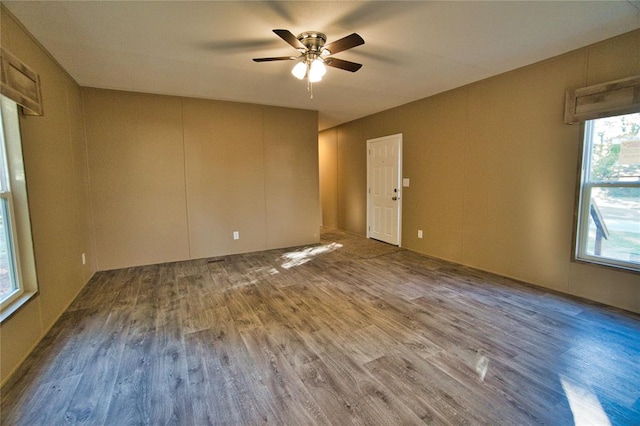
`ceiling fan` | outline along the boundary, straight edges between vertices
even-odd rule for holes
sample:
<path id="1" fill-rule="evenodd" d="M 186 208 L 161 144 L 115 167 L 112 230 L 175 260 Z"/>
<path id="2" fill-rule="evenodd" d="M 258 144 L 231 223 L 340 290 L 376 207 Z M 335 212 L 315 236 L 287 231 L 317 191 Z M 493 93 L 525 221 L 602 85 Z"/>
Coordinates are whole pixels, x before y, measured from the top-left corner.
<path id="1" fill-rule="evenodd" d="M 311 92 L 311 84 L 320 81 L 326 72 L 325 65 L 352 72 L 358 71 L 362 66 L 361 64 L 336 58 L 330 55 L 347 50 L 365 43 L 361 36 L 355 33 L 325 45 L 327 39 L 325 34 L 315 31 L 309 31 L 301 33 L 297 37 L 289 31 L 284 29 L 274 29 L 273 32 L 301 53 L 299 56 L 292 56 L 253 58 L 254 62 L 265 62 L 289 60 L 299 61 L 292 70 L 292 74 L 297 78 L 303 80 L 306 76 Z"/>

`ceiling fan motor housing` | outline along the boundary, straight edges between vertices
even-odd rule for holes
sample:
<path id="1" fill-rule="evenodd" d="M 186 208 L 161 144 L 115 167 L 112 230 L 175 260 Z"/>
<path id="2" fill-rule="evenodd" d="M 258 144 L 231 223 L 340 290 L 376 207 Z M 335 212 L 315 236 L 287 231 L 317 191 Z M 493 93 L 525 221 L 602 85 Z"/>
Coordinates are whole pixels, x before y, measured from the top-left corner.
<path id="1" fill-rule="evenodd" d="M 327 40 L 326 35 L 320 32 L 316 31 L 309 31 L 301 33 L 296 37 L 306 48 L 308 53 L 314 59 L 322 53 L 322 49 Z"/>

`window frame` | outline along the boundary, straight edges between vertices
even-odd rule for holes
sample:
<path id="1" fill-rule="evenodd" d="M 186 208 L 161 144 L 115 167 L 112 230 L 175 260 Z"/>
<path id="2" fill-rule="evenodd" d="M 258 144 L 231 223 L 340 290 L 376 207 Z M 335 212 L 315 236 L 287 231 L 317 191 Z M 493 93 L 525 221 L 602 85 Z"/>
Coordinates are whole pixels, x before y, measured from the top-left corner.
<path id="1" fill-rule="evenodd" d="M 8 97 L 0 96 L 2 113 L 0 117 L 2 124 L 0 128 L 3 140 L 0 147 L 0 160 L 4 164 L 6 172 L 0 179 L 0 208 L 5 209 L 7 214 L 11 244 L 8 244 L 14 276 L 19 289 L 0 302 L 0 323 L 8 319 L 30 300 L 38 294 L 38 284 L 33 245 L 30 216 L 20 132 L 18 105 Z M 0 232 L 5 232 L 3 228 Z"/>
<path id="2" fill-rule="evenodd" d="M 594 121 L 603 118 L 620 116 L 635 113 L 640 113 L 639 111 L 612 113 L 586 120 L 582 122 L 580 135 L 581 139 L 577 186 L 577 194 L 576 199 L 573 250 L 572 260 L 581 263 L 593 264 L 614 269 L 640 274 L 640 266 L 632 263 L 605 257 L 587 254 L 591 200 L 591 195 L 594 188 L 623 188 L 627 187 L 640 188 L 640 181 L 634 182 L 613 182 L 592 181 L 591 176 L 593 129 Z"/>
<path id="3" fill-rule="evenodd" d="M 7 150 L 7 144 L 5 138 L 4 125 L 0 123 L 0 165 L 0 170 L 5 173 L 0 173 L 0 207 L 5 224 L 0 227 L 0 232 L 5 233 L 9 271 L 8 272 L 14 288 L 6 297 L 0 299 L 0 310 L 4 311 L 7 307 L 24 294 L 24 287 L 20 270 L 19 244 L 17 236 L 18 235 L 15 223 L 15 214 L 13 206 L 13 195 L 11 190 L 10 171 L 7 159 L 8 155 Z"/>

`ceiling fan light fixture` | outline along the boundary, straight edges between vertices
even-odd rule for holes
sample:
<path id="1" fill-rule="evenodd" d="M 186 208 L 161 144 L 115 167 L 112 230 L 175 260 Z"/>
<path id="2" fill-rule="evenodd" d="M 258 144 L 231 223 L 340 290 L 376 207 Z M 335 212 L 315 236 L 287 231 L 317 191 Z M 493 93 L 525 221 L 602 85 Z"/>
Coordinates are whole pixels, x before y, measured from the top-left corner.
<path id="1" fill-rule="evenodd" d="M 309 78 L 311 82 L 317 82 L 322 80 L 322 78 L 326 73 L 326 67 L 324 63 L 321 59 L 315 59 L 311 64 L 309 72 Z"/>
<path id="2" fill-rule="evenodd" d="M 292 75 L 298 79 L 302 80 L 307 74 L 307 65 L 306 61 L 301 61 L 296 64 L 291 71 Z"/>
<path id="3" fill-rule="evenodd" d="M 312 76 L 310 73 L 309 78 L 309 82 L 314 83 L 320 82 L 322 79 L 322 77 L 318 75 Z"/>

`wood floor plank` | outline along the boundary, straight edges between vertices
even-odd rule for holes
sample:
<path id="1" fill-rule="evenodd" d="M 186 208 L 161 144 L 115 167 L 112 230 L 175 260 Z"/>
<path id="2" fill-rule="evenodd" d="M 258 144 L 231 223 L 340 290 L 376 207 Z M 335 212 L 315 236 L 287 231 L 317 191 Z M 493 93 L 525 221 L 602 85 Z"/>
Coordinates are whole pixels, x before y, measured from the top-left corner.
<path id="1" fill-rule="evenodd" d="M 227 392 L 234 412 L 240 414 L 239 422 L 243 424 L 250 424 L 273 421 L 277 417 L 268 401 L 264 400 L 264 395 L 253 392 L 251 384 L 256 382 L 253 366 L 254 362 L 228 308 L 224 307 L 216 310 L 212 328 L 201 333 L 207 336 L 209 356 L 218 360 L 220 368 L 217 372 L 224 380 Z"/>
<path id="2" fill-rule="evenodd" d="M 377 425 L 400 424 L 570 424 L 584 420 L 615 424 L 640 424 L 640 316 L 523 284 L 518 281 L 395 248 L 344 232 L 325 232 L 320 245 L 309 246 L 98 272 L 1 391 L 0 424 L 15 425 L 89 424 L 104 425 L 137 424 L 231 425 L 242 424 L 358 424 Z"/>
<path id="3" fill-rule="evenodd" d="M 389 362 L 389 356 L 382 356 L 364 365 L 370 372 L 370 373 L 380 381 L 410 409 L 426 423 L 448 425 L 463 424 L 467 421 L 461 421 L 458 411 L 453 407 L 444 403 L 440 400 L 435 398 L 431 395 L 425 393 L 418 385 L 407 379 L 403 370 L 396 372 Z"/>
<path id="4" fill-rule="evenodd" d="M 150 380 L 153 385 L 150 390 L 151 404 L 154 408 L 150 418 L 151 424 L 189 424 L 189 408 L 190 402 L 187 397 L 187 372 L 186 355 L 183 343 L 180 339 L 176 329 L 167 330 L 168 327 L 164 327 L 156 332 L 152 346 L 154 355 L 150 360 Z"/>
<path id="5" fill-rule="evenodd" d="M 318 359 L 307 364 L 301 365 L 296 368 L 296 373 L 307 390 L 313 395 L 316 402 L 331 424 L 366 424 L 362 411 L 357 403 L 357 399 L 351 389 L 347 388 L 348 384 L 343 383 L 340 377 L 336 377 L 322 359 Z"/>
<path id="6" fill-rule="evenodd" d="M 69 392 L 73 392 L 77 388 L 82 376 L 83 375 L 80 374 L 49 382 L 39 387 L 32 397 L 25 401 L 21 411 L 2 416 L 2 424 L 6 424 L 45 425 L 49 424 L 49 419 L 58 419 L 65 420 L 65 423 L 72 423 L 72 420 L 66 414 L 67 408 L 71 402 L 69 398 Z M 30 407 L 42 407 L 42 410 L 34 410 Z"/>
<path id="7" fill-rule="evenodd" d="M 339 280 L 334 280 L 330 286 L 323 287 L 325 292 L 336 296 L 334 304 L 343 303 L 338 311 L 341 317 L 352 317 L 341 313 L 345 312 L 354 313 L 353 317 L 360 319 L 359 328 L 365 327 L 370 324 L 374 324 L 380 328 L 397 337 L 406 348 L 415 351 L 420 351 L 426 355 L 443 350 L 442 344 L 438 344 L 433 333 L 444 336 L 441 340 L 446 343 L 450 341 L 446 334 L 441 330 L 439 326 L 429 329 L 417 322 L 413 315 L 409 315 L 410 311 L 415 311 L 416 307 L 411 305 L 395 306 L 387 301 L 366 291 L 358 295 L 358 289 L 351 284 L 345 283 Z M 343 299 L 343 302 L 336 301 L 336 299 Z"/>
<path id="8" fill-rule="evenodd" d="M 129 310 L 114 309 L 110 313 L 100 336 L 96 341 L 96 347 L 89 346 L 84 349 L 90 352 L 91 356 L 84 370 L 79 384 L 74 393 L 70 394 L 70 403 L 66 412 L 65 417 L 78 424 L 102 424 L 106 417 L 119 367 L 123 350 L 127 339 Z"/>
<path id="9" fill-rule="evenodd" d="M 269 335 L 257 329 L 251 329 L 241 333 L 250 355 L 257 368 L 263 384 L 267 387 L 274 410 L 280 419 L 287 424 L 329 424 L 326 414 L 322 411 L 313 397 L 302 383 Z"/>
<path id="10" fill-rule="evenodd" d="M 224 294 L 224 302 L 230 313 L 236 326 L 239 330 L 243 330 L 260 327 L 263 325 L 262 323 L 244 297 L 241 292 L 229 292 Z"/>
<path id="11" fill-rule="evenodd" d="M 185 344 L 187 352 L 187 363 L 192 415 L 195 424 L 209 425 L 224 424 L 240 424 L 240 414 L 233 409 L 232 397 L 229 393 L 226 381 L 223 375 L 220 360 L 210 356 L 210 350 L 213 340 L 208 329 L 203 331 L 191 333 L 185 336 Z"/>
<path id="12" fill-rule="evenodd" d="M 354 402 L 351 408 L 359 411 L 357 416 L 367 424 L 422 424 L 421 419 L 400 401 L 380 382 L 361 366 L 336 342 L 328 342 L 323 352 L 319 354 L 320 358 L 326 366 L 325 375 L 336 388 L 338 394 L 342 395 L 351 393 Z"/>
<path id="13" fill-rule="evenodd" d="M 122 357 L 123 361 L 118 373 L 115 386 L 106 417 L 105 424 L 149 424 L 151 417 L 151 391 L 150 386 L 152 382 L 152 372 L 154 333 L 140 334 L 130 334 L 124 348 Z"/>

